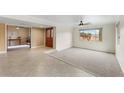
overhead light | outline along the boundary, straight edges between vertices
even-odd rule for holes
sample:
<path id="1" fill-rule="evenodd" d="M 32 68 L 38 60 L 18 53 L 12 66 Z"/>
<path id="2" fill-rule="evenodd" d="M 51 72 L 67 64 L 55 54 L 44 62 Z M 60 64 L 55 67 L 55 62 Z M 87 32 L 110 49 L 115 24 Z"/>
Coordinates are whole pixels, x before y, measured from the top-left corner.
<path id="1" fill-rule="evenodd" d="M 84 25 L 83 21 L 80 21 L 80 22 L 79 26 L 83 26 Z"/>
<path id="2" fill-rule="evenodd" d="M 17 30 L 21 28 L 17 27 L 16 27 Z"/>
<path id="3" fill-rule="evenodd" d="M 91 23 L 87 22 L 80 21 L 79 26 L 89 25 Z"/>

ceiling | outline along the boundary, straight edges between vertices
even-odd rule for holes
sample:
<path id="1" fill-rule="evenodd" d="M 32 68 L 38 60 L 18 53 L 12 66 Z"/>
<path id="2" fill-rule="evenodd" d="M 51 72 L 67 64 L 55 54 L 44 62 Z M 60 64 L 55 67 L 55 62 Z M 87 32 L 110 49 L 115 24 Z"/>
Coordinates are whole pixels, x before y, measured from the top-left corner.
<path id="1" fill-rule="evenodd" d="M 42 27 L 40 28 L 45 27 L 49 27 L 49 25 L 45 25 L 44 23 L 44 25 L 40 23 L 32 21 L 25 20 L 23 17 L 26 17 L 22 15 L 21 18 L 17 18 L 16 16 L 8 16 L 10 17 L 6 16 L 0 16 L 0 23 L 4 23 L 9 25 L 13 25 L 25 27 Z M 14 17 L 14 18 L 13 19 L 13 17 Z M 22 19 L 23 19 L 23 20 L 22 21 Z"/>
<path id="2" fill-rule="evenodd" d="M 70 24 L 76 24 L 80 22 L 82 19 L 84 22 L 88 22 L 92 24 L 108 24 L 115 23 L 116 22 L 118 17 L 115 15 L 34 15 L 34 17 L 41 18 L 49 20 L 53 22 L 61 23 Z"/>
<path id="3" fill-rule="evenodd" d="M 76 15 L 34 15 L 33 17 L 41 18 L 52 21 L 53 22 L 62 23 L 63 22 L 70 23 L 78 21 L 80 19 L 82 19 L 80 18 L 84 16 Z"/>
<path id="4" fill-rule="evenodd" d="M 0 18 L 0 23 L 4 23 L 10 25 L 15 25 L 27 27 L 32 26 L 36 26 L 38 25 L 30 22 L 22 21 L 14 19 L 4 18 Z"/>
<path id="5" fill-rule="evenodd" d="M 79 23 L 82 19 L 85 22 L 87 22 L 93 25 L 111 24 L 116 22 L 118 20 L 118 16 L 116 15 L 4 15 L 6 16 L 2 15 L 4 16 L 0 16 L 0 22 L 3 22 L 9 24 L 13 24 L 17 25 L 28 26 L 43 27 L 54 26 L 58 24 L 63 24 L 67 25 L 78 26 Z"/>

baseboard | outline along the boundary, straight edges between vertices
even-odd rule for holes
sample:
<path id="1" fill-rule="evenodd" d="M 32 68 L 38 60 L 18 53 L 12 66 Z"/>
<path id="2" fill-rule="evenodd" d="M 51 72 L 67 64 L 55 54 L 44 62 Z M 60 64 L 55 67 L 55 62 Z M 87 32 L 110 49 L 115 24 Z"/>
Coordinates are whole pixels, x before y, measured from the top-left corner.
<path id="1" fill-rule="evenodd" d="M 75 48 L 85 49 L 95 51 L 100 52 L 102 52 L 114 54 L 116 53 L 113 51 L 105 51 L 93 49 L 85 48 L 73 46 Z"/>
<path id="2" fill-rule="evenodd" d="M 31 47 L 32 48 L 41 48 L 45 46 L 43 45 L 39 46 Z"/>

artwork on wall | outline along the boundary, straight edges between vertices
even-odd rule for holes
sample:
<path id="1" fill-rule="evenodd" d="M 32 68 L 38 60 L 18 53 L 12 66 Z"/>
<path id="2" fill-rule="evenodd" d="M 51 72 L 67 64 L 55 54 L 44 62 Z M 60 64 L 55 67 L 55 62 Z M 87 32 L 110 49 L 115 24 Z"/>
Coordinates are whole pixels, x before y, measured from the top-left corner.
<path id="1" fill-rule="evenodd" d="M 81 40 L 94 41 L 102 41 L 102 28 L 94 28 L 92 29 L 80 29 L 80 38 Z"/>

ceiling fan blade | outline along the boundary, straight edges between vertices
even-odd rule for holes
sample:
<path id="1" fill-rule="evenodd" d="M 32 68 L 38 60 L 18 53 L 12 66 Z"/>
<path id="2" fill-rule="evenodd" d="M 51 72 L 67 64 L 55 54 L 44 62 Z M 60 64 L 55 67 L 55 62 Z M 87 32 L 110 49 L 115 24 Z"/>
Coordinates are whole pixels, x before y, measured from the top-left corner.
<path id="1" fill-rule="evenodd" d="M 84 25 L 83 21 L 80 21 L 79 26 L 83 26 Z"/>
<path id="2" fill-rule="evenodd" d="M 84 25 L 89 25 L 91 23 L 84 23 Z"/>
<path id="3" fill-rule="evenodd" d="M 79 24 L 79 26 L 87 25 L 91 24 L 89 22 L 85 22 L 81 20 Z"/>

